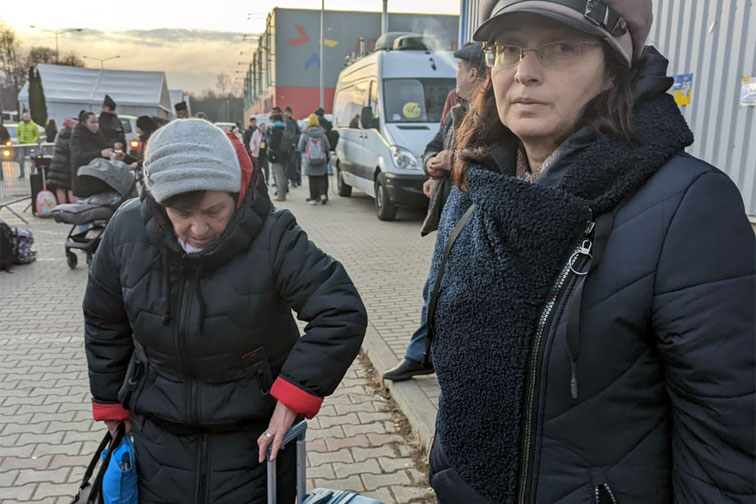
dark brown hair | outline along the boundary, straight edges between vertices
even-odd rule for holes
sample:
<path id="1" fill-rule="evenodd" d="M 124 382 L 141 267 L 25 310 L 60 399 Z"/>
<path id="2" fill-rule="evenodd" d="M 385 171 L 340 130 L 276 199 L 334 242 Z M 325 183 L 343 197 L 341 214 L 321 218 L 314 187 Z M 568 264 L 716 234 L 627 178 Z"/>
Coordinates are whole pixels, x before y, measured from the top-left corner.
<path id="1" fill-rule="evenodd" d="M 581 118 L 577 122 L 573 129 L 566 137 L 557 139 L 557 144 L 561 143 L 579 129 L 587 127 L 598 135 L 603 134 L 617 137 L 628 143 L 634 142 L 632 119 L 635 85 L 643 70 L 643 62 L 637 62 L 629 69 L 619 55 L 604 42 L 602 44 L 606 65 L 605 74 L 614 84 L 611 88 L 599 94 L 587 104 Z M 467 190 L 467 171 L 471 165 L 484 163 L 489 157 L 490 148 L 495 145 L 506 142 L 515 135 L 500 121 L 494 93 L 491 73 L 490 71 L 484 83 L 471 103 L 470 110 L 463 121 L 458 132 L 456 162 L 452 173 L 455 184 L 463 191 Z"/>
<path id="2" fill-rule="evenodd" d="M 170 208 L 181 211 L 190 211 L 195 208 L 200 204 L 206 193 L 205 189 L 178 194 L 170 197 L 163 202 L 163 207 Z"/>
<path id="3" fill-rule="evenodd" d="M 165 200 L 162 204 L 163 207 L 185 212 L 190 212 L 199 206 L 207 191 L 205 190 L 198 190 L 175 195 Z M 238 193 L 229 193 L 234 201 L 238 200 Z"/>

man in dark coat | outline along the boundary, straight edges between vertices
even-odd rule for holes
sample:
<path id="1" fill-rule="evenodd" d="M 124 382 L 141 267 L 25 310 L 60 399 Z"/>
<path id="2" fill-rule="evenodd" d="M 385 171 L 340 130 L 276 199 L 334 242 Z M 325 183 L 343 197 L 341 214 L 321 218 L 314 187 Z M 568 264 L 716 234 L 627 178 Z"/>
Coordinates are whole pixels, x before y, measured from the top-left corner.
<path id="1" fill-rule="evenodd" d="M 189 117 L 188 106 L 185 100 L 174 104 L 175 114 L 177 119 L 185 119 Z"/>
<path id="2" fill-rule="evenodd" d="M 293 117 L 293 112 L 291 106 L 286 106 L 284 110 L 285 122 L 288 137 L 292 139 L 291 152 L 287 167 L 287 177 L 291 182 L 293 188 L 301 185 L 301 158 L 300 153 L 296 150 L 301 132 L 298 123 Z"/>
<path id="3" fill-rule="evenodd" d="M 466 44 L 453 54 L 459 59 L 456 80 L 456 88 L 448 94 L 457 96 L 457 104 L 451 108 L 443 125 L 425 149 L 422 159 L 424 168 L 429 177 L 424 186 L 424 191 L 430 199 L 428 213 L 420 232 L 424 236 L 437 229 L 442 209 L 451 190 L 451 172 L 454 162 L 453 154 L 456 143 L 456 133 L 468 110 L 468 103 L 475 95 L 489 72 L 485 64 L 482 43 L 471 42 Z M 395 367 L 385 372 L 383 378 L 394 381 L 401 381 L 420 375 L 432 373 L 434 369 L 431 363 L 423 363 L 423 356 L 427 331 L 428 286 L 426 281 L 423 291 L 423 305 L 421 310 L 420 325 L 413 334 L 402 361 Z"/>
<path id="4" fill-rule="evenodd" d="M 105 95 L 99 120 L 100 129 L 105 139 L 106 146 L 114 148 L 116 150 L 123 150 L 126 145 L 126 140 L 123 126 L 116 113 L 116 103 L 109 95 Z"/>

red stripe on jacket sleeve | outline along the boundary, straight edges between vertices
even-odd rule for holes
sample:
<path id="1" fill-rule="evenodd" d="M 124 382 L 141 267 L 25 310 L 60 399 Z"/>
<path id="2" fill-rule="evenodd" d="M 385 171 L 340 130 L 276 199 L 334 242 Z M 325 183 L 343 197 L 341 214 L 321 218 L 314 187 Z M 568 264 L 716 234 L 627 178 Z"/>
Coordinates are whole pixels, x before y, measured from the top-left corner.
<path id="1" fill-rule="evenodd" d="M 275 380 L 270 392 L 272 396 L 296 413 L 302 414 L 309 419 L 313 418 L 318 412 L 324 399 L 311 394 L 303 390 L 280 377 Z"/>
<path id="2" fill-rule="evenodd" d="M 108 404 L 98 403 L 93 401 L 92 404 L 94 420 L 97 421 L 109 421 L 107 420 L 121 421 L 130 419 L 130 411 L 126 409 L 120 404 Z"/>

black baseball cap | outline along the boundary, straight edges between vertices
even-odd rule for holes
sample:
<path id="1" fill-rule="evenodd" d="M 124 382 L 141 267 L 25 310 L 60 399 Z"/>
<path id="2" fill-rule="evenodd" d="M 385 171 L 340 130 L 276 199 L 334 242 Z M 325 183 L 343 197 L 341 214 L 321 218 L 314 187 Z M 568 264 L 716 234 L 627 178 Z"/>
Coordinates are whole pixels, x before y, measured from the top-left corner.
<path id="1" fill-rule="evenodd" d="M 474 67 L 479 67 L 483 65 L 485 61 L 483 46 L 483 42 L 469 42 L 452 54 L 456 58 L 466 60 Z"/>

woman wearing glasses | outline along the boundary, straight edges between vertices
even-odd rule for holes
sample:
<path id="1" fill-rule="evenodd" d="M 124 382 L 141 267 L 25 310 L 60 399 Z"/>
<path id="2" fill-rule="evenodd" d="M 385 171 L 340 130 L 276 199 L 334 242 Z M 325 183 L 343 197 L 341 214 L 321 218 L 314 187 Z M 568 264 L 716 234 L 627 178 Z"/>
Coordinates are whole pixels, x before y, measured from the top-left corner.
<path id="1" fill-rule="evenodd" d="M 435 440 L 430 458 L 431 483 L 441 503 L 586 503 L 753 502 L 756 362 L 754 240 L 738 190 L 726 175 L 683 151 L 695 140 L 668 91 L 672 80 L 666 77 L 667 61 L 652 47 L 643 48 L 651 23 L 651 0 L 547 1 L 489 0 L 486 20 L 473 37 L 486 43 L 490 75 L 460 130 L 454 188 L 442 218 L 430 281 L 437 287 L 429 305 L 431 352 L 441 388 Z"/>

